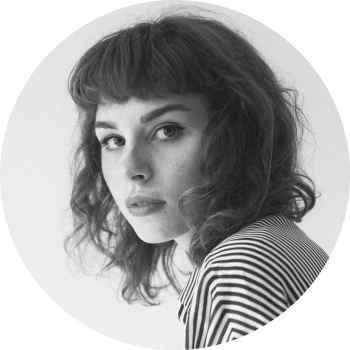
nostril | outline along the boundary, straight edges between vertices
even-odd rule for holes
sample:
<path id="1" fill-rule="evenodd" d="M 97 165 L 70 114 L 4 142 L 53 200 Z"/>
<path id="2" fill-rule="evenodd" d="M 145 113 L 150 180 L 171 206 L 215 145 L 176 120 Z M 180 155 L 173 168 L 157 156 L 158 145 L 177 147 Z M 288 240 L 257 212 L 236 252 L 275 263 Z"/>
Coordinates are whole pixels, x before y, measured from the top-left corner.
<path id="1" fill-rule="evenodd" d="M 135 180 L 142 180 L 146 177 L 144 175 L 140 174 L 141 175 L 136 175 L 132 176 L 132 179 Z"/>
<path id="2" fill-rule="evenodd" d="M 147 157 L 142 150 L 138 149 L 134 147 L 130 147 L 129 149 L 124 152 L 122 160 L 120 164 L 120 168 L 127 181 L 145 181 L 151 177 L 152 171 Z"/>

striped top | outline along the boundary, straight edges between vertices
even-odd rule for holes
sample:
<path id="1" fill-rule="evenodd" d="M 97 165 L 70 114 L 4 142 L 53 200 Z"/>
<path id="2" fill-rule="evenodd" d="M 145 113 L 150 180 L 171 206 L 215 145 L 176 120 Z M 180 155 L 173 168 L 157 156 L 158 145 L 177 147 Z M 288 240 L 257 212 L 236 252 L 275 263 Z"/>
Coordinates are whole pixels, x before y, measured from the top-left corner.
<path id="1" fill-rule="evenodd" d="M 311 240 L 291 221 L 283 216 L 272 216 L 255 222 L 224 240 L 207 255 L 201 267 L 193 272 L 179 298 L 181 305 L 179 312 L 179 318 L 186 326 L 186 350 L 211 346 L 230 341 L 247 334 L 263 326 L 281 314 L 296 301 L 308 288 L 316 278 L 324 266 L 328 258 L 327 254 L 316 244 Z"/>

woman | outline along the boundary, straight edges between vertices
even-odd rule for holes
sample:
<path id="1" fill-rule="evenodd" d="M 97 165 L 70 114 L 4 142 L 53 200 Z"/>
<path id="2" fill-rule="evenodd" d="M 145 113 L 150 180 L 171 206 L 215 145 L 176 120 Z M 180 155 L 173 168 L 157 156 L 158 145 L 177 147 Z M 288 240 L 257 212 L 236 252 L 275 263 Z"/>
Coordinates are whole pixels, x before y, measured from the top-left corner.
<path id="1" fill-rule="evenodd" d="M 186 324 L 186 348 L 201 348 L 229 341 L 254 331 L 278 316 L 296 301 L 313 282 L 327 261 L 327 254 L 306 236 L 296 225 L 315 204 L 316 197 L 312 180 L 303 173 L 298 164 L 298 152 L 305 118 L 297 104 L 295 91 L 282 86 L 256 50 L 241 36 L 218 21 L 193 15 L 167 15 L 153 21 L 139 23 L 105 37 L 85 53 L 74 68 L 69 81 L 70 92 L 81 113 L 81 140 L 76 156 L 77 165 L 71 202 L 76 228 L 66 242 L 66 248 L 71 243 L 78 247 L 91 244 L 107 257 L 105 270 L 117 267 L 124 272 L 122 295 L 129 303 L 137 300 L 156 305 L 159 291 L 167 286 L 156 285 L 155 278 L 160 270 L 164 270 L 170 285 L 180 292 L 173 268 L 173 254 L 178 245 L 187 252 L 194 270 L 180 296 L 179 319 Z"/>

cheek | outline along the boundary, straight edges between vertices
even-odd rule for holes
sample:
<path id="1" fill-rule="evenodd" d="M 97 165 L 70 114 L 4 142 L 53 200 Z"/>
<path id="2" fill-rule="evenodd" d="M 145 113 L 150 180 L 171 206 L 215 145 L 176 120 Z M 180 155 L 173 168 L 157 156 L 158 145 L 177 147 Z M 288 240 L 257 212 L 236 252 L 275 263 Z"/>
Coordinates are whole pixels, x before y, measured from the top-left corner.
<path id="1" fill-rule="evenodd" d="M 111 172 L 113 168 L 112 168 L 106 160 L 105 157 L 102 156 L 101 161 L 102 173 L 105 180 L 108 186 L 110 186 L 110 180 L 112 176 Z"/>
<path id="2" fill-rule="evenodd" d="M 183 168 L 184 173 L 186 173 L 188 177 L 192 178 L 194 182 L 197 182 L 202 179 L 202 176 L 200 168 L 201 148 L 200 138 L 192 146 L 187 154 L 188 155 L 184 155 Z"/>
<path id="3" fill-rule="evenodd" d="M 113 197 L 117 204 L 121 201 L 121 196 L 122 192 L 121 191 L 123 187 L 121 184 L 118 174 L 117 169 L 117 164 L 113 164 L 105 158 L 107 157 L 102 157 L 101 162 L 102 160 L 102 173 L 105 181 Z"/>
<path id="4" fill-rule="evenodd" d="M 199 148 L 196 144 L 195 146 L 187 149 L 187 152 L 180 153 L 177 157 L 174 157 L 172 166 L 168 168 L 167 175 L 169 180 L 169 185 L 175 189 L 176 187 L 176 192 L 183 192 L 178 194 L 181 195 L 185 191 L 191 187 L 197 185 L 202 182 L 202 176 L 200 168 L 200 157 L 201 153 Z"/>

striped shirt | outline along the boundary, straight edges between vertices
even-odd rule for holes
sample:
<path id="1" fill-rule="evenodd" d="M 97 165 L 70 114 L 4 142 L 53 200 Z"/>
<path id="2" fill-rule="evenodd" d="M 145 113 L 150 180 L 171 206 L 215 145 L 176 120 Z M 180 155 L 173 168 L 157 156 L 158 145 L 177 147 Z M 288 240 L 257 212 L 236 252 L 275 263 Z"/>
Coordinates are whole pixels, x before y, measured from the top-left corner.
<path id="1" fill-rule="evenodd" d="M 324 266 L 328 258 L 327 254 L 316 244 L 311 240 L 291 221 L 283 216 L 272 216 L 255 222 L 224 240 L 207 255 L 201 267 L 194 270 L 179 298 L 181 305 L 179 312 L 179 318 L 186 326 L 186 349 L 202 348 L 219 344 L 230 341 L 245 335 L 263 326 L 281 314 L 296 301 L 308 288 L 316 278 Z"/>

